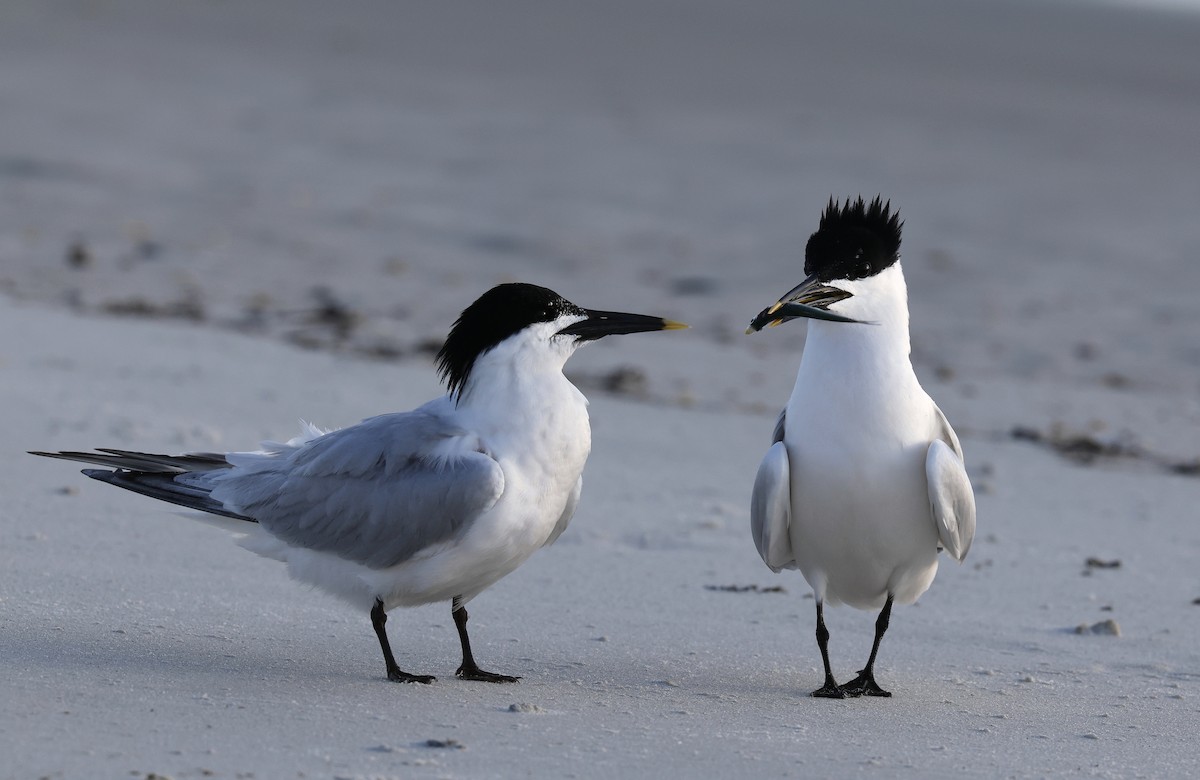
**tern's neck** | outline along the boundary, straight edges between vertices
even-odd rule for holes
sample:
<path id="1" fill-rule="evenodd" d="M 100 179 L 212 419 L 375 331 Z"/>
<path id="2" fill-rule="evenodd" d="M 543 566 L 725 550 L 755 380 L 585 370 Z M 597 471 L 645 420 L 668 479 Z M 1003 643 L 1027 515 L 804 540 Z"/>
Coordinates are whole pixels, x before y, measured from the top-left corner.
<path id="1" fill-rule="evenodd" d="M 531 343 L 521 338 L 503 343 L 478 358 L 458 402 L 458 408 L 465 413 L 489 420 L 498 427 L 516 426 L 527 429 L 541 427 L 540 423 L 549 422 L 560 413 L 585 413 L 586 401 L 576 388 L 567 380 L 562 371 L 566 360 L 574 350 L 574 343 L 566 340 L 559 344 Z"/>
<path id="2" fill-rule="evenodd" d="M 900 264 L 896 264 L 874 277 L 845 285 L 854 295 L 846 301 L 845 313 L 864 321 L 860 324 L 810 321 L 802 364 L 824 371 L 835 370 L 843 366 L 846 370 L 869 370 L 882 376 L 898 371 L 911 373 L 909 323 L 906 286 Z"/>
<path id="3" fill-rule="evenodd" d="M 459 419 L 464 426 L 479 433 L 495 456 L 503 462 L 524 463 L 522 473 L 564 490 L 574 484 L 590 450 L 590 429 L 586 397 L 562 374 L 562 367 L 573 346 L 563 354 L 546 350 L 543 342 L 542 349 L 508 351 L 505 344 L 478 360 L 458 402 Z"/>

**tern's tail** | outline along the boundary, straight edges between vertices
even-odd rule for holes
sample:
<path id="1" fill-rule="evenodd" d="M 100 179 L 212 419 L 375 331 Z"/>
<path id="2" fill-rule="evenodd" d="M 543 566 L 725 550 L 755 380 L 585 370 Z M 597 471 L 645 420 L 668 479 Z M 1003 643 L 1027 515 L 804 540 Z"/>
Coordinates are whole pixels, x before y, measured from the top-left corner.
<path id="1" fill-rule="evenodd" d="M 256 523 L 255 519 L 229 510 L 221 503 L 211 498 L 211 482 L 209 473 L 232 467 L 221 453 L 199 453 L 171 456 L 102 448 L 95 452 L 31 452 L 30 454 L 101 465 L 110 468 L 102 469 L 83 469 L 82 473 L 92 478 L 157 499 L 200 511 Z"/>

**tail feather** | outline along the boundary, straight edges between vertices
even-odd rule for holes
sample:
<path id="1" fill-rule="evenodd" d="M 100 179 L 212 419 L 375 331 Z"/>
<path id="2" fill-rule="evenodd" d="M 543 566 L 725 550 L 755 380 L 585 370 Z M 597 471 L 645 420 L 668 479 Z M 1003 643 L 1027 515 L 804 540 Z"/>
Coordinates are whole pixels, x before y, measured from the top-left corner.
<path id="1" fill-rule="evenodd" d="M 100 449 L 96 452 L 33 452 L 29 454 L 106 466 L 106 469 L 83 469 L 82 473 L 91 478 L 160 500 L 199 511 L 250 522 L 258 522 L 253 518 L 229 510 L 221 503 L 211 498 L 211 491 L 202 476 L 192 479 L 184 478 L 189 475 L 209 472 L 232 467 L 221 453 L 192 453 L 176 456 L 134 452 L 116 449 Z"/>

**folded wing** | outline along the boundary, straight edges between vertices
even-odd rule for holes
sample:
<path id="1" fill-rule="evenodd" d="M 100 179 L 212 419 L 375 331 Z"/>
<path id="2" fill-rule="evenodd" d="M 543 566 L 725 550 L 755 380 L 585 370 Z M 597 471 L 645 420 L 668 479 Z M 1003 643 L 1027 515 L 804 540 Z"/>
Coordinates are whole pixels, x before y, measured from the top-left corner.
<path id="1" fill-rule="evenodd" d="M 790 533 L 791 511 L 789 462 L 785 444 L 778 440 L 771 446 L 759 467 L 753 488 L 751 504 L 751 532 L 758 551 L 765 564 L 777 573 L 784 568 L 795 569 L 796 565 L 791 545 Z"/>
<path id="2" fill-rule="evenodd" d="M 234 468 L 211 476 L 211 497 L 233 511 L 253 518 L 273 535 L 294 546 L 327 552 L 378 569 L 402 563 L 424 550 L 457 538 L 497 502 L 506 485 L 500 466 L 478 437 L 439 414 L 435 402 L 413 412 L 373 417 L 357 425 L 300 441 L 271 445 L 260 453 L 230 453 L 227 458 Z"/>
<path id="3" fill-rule="evenodd" d="M 933 517 L 937 525 L 939 540 L 944 549 L 960 563 L 965 559 L 974 537 L 976 522 L 976 508 L 973 490 L 964 465 L 961 447 L 957 437 L 942 413 L 938 410 L 940 428 L 938 437 L 929 446 L 925 463 L 928 492 Z"/>
<path id="4" fill-rule="evenodd" d="M 327 433 L 308 425 L 302 435 L 286 443 L 268 443 L 258 452 L 163 455 L 109 449 L 92 452 L 34 453 L 109 467 L 84 470 L 85 475 L 138 493 L 200 511 L 258 523 L 272 535 L 293 546 L 331 553 L 376 569 L 397 565 L 428 549 L 457 538 L 496 503 L 506 487 L 503 472 L 481 438 L 451 421 L 444 398 L 411 412 L 374 417 L 347 428 Z M 573 512 L 577 491 L 555 531 L 560 533 Z"/>

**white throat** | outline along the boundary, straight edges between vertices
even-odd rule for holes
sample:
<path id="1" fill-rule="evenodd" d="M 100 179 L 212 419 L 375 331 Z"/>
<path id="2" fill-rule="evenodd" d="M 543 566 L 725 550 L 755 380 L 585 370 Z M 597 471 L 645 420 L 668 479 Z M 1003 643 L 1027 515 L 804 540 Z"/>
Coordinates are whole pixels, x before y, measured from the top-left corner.
<path id="1" fill-rule="evenodd" d="M 806 359 L 812 349 L 819 353 L 833 349 L 844 360 L 851 360 L 860 355 L 876 360 L 889 359 L 901 360 L 907 366 L 910 352 L 909 319 L 906 285 L 901 265 L 898 261 L 890 267 L 871 277 L 855 280 L 835 280 L 828 285 L 851 293 L 852 297 L 831 306 L 831 311 L 861 320 L 862 324 L 836 323 L 814 320 L 809 322 L 805 353 Z"/>
<path id="2" fill-rule="evenodd" d="M 458 401 L 458 413 L 477 430 L 486 431 L 516 440 L 555 438 L 561 435 L 580 437 L 588 445 L 587 400 L 563 375 L 563 366 L 580 344 L 574 337 L 554 335 L 580 317 L 572 317 L 530 326 L 478 357 Z"/>
<path id="3" fill-rule="evenodd" d="M 906 286 L 900 264 L 896 264 L 873 277 L 853 281 L 839 280 L 830 284 L 852 293 L 853 297 L 833 305 L 830 309 L 864 321 L 860 323 L 841 323 L 811 320 L 792 398 L 795 403 L 824 405 L 838 402 L 833 398 L 815 398 L 817 386 L 842 398 L 843 403 L 875 407 L 881 412 L 898 398 L 922 395 L 911 365 Z"/>

